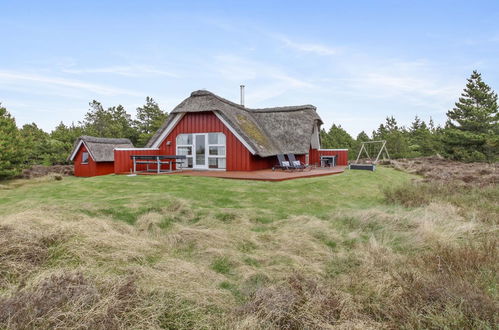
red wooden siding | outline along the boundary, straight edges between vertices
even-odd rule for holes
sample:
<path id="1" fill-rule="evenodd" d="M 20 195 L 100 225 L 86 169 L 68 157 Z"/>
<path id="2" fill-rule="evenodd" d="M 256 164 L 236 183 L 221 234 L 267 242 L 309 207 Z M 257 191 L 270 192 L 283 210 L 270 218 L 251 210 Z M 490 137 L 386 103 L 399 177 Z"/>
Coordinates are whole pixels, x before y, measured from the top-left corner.
<path id="1" fill-rule="evenodd" d="M 178 134 L 189 133 L 208 133 L 221 132 L 225 134 L 226 138 L 226 171 L 250 171 L 271 168 L 278 163 L 276 156 L 266 157 L 261 157 L 250 153 L 249 151 L 238 139 L 220 120 L 213 112 L 201 112 L 199 113 L 187 113 L 179 122 L 169 135 L 161 142 L 160 146 L 161 154 L 174 155 L 176 152 L 176 138 Z M 297 158 L 303 162 L 305 161 L 305 155 L 297 155 Z M 170 141 L 170 145 L 167 145 L 167 141 Z"/>
<path id="2" fill-rule="evenodd" d="M 133 162 L 131 158 L 132 155 L 159 155 L 164 154 L 160 150 L 154 149 L 153 150 L 149 149 L 144 149 L 138 148 L 133 150 L 114 150 L 114 173 L 129 173 L 133 167 Z M 136 170 L 146 170 L 146 165 L 138 164 Z M 156 167 L 150 166 L 151 169 Z"/>
<path id="3" fill-rule="evenodd" d="M 328 156 L 336 155 L 337 157 L 336 161 L 337 165 L 341 166 L 345 166 L 348 165 L 348 150 L 344 149 L 310 149 L 309 160 L 310 164 L 313 164 L 320 165 L 320 157 L 321 155 Z"/>
<path id="4" fill-rule="evenodd" d="M 231 171 L 246 171 L 256 169 L 253 160 L 253 156 L 237 138 L 218 118 L 213 112 L 201 112 L 197 113 L 186 113 L 169 135 L 161 142 L 160 146 L 161 154 L 172 155 L 176 155 L 176 138 L 178 134 L 191 133 L 211 133 L 220 132 L 225 134 L 226 138 L 226 170 Z M 170 145 L 166 145 L 169 140 Z M 261 167 L 268 168 L 272 166 Z"/>
<path id="5" fill-rule="evenodd" d="M 113 162 L 95 162 L 89 154 L 88 163 L 86 164 L 82 164 L 82 156 L 83 152 L 88 152 L 84 144 L 82 144 L 76 155 L 74 159 L 74 175 L 80 177 L 89 177 L 114 173 L 114 166 Z"/>

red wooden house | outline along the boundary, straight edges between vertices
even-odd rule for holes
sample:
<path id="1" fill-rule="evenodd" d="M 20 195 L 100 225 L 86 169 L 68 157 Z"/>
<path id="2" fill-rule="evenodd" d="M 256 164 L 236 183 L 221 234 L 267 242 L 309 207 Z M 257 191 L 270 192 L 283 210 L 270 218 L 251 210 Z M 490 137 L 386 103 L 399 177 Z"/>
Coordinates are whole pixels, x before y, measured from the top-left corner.
<path id="1" fill-rule="evenodd" d="M 114 159 L 114 173 L 129 173 L 133 167 L 131 155 L 186 155 L 182 168 L 200 170 L 250 171 L 271 168 L 278 163 L 276 155 L 292 153 L 302 162 L 308 164 L 319 164 L 321 155 L 337 155 L 337 165 L 347 165 L 347 149 L 321 150 L 319 132 L 322 121 L 312 105 L 251 109 L 227 100 L 205 90 L 195 92 L 172 110 L 167 120 L 149 141 L 145 148 L 133 148 L 133 146 L 118 146 L 114 148 L 114 156 L 107 159 Z"/>
<path id="2" fill-rule="evenodd" d="M 120 147 L 133 147 L 133 145 L 129 139 L 101 138 L 86 136 L 81 136 L 76 141 L 71 154 L 68 159 L 74 163 L 74 176 L 88 177 L 115 173 L 114 168 L 114 149 Z"/>

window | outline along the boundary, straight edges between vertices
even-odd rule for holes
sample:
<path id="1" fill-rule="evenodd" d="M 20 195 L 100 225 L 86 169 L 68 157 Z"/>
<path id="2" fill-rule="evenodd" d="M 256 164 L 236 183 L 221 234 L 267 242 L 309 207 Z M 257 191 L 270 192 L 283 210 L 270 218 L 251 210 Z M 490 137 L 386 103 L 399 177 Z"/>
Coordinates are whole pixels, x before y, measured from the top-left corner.
<path id="1" fill-rule="evenodd" d="M 208 168 L 213 169 L 226 169 L 226 136 L 222 133 L 208 133 Z"/>
<path id="2" fill-rule="evenodd" d="M 185 168 L 195 168 L 226 169 L 226 136 L 222 133 L 197 133 L 195 134 L 179 134 L 176 138 L 176 154 L 186 156 L 183 166 Z"/>
<path id="3" fill-rule="evenodd" d="M 208 144 L 213 145 L 225 145 L 226 141 L 225 135 L 222 133 L 208 133 Z"/>
<path id="4" fill-rule="evenodd" d="M 181 134 L 177 136 L 177 145 L 192 145 L 192 134 Z"/>
<path id="5" fill-rule="evenodd" d="M 209 168 L 218 169 L 225 169 L 226 167 L 226 159 L 224 158 L 216 158 L 210 157 L 208 161 Z"/>
<path id="6" fill-rule="evenodd" d="M 225 147 L 209 146 L 209 155 L 212 156 L 225 156 Z"/>
<path id="7" fill-rule="evenodd" d="M 83 152 L 82 155 L 82 162 L 80 163 L 84 164 L 88 164 L 89 156 L 88 152 Z"/>
<path id="8" fill-rule="evenodd" d="M 179 155 L 184 155 L 186 156 L 186 160 L 184 160 L 184 164 L 181 166 L 184 168 L 192 168 L 193 166 L 192 149 L 193 151 L 193 135 L 191 134 L 179 134 L 176 139 L 176 146 L 177 150 L 176 154 Z"/>

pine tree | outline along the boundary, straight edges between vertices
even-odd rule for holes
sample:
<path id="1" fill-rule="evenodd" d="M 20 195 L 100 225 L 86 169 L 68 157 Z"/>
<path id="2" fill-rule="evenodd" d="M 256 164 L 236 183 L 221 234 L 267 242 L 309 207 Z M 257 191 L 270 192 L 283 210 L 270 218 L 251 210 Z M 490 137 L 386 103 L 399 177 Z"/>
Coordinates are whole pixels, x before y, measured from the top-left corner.
<path id="1" fill-rule="evenodd" d="M 365 142 L 369 141 L 370 139 L 368 135 L 363 131 L 361 131 L 357 136 L 356 140 L 357 140 L 358 143 Z"/>
<path id="2" fill-rule="evenodd" d="M 68 163 L 67 158 L 73 148 L 74 143 L 76 139 L 80 136 L 85 134 L 83 128 L 80 126 L 76 126 L 73 122 L 70 126 L 66 126 L 62 121 L 50 134 L 50 148 L 51 152 L 46 158 L 46 162 L 53 164 L 63 164 Z"/>
<path id="3" fill-rule="evenodd" d="M 320 133 L 321 141 L 321 146 L 324 148 L 344 148 L 350 150 L 349 155 L 350 157 L 354 157 L 353 156 L 357 147 L 356 141 L 352 138 L 350 134 L 339 125 L 333 124 L 329 131 L 327 133 L 323 128 Z"/>
<path id="4" fill-rule="evenodd" d="M 50 134 L 50 137 L 55 140 L 62 142 L 65 146 L 67 144 L 68 152 L 72 150 L 74 142 L 79 136 L 84 135 L 84 129 L 80 126 L 76 126 L 73 122 L 70 126 L 66 126 L 63 122 L 60 122 Z"/>
<path id="5" fill-rule="evenodd" d="M 143 107 L 138 107 L 137 110 L 136 120 L 134 121 L 134 125 L 139 134 L 137 145 L 143 147 L 152 136 L 162 125 L 168 117 L 168 113 L 160 109 L 159 105 L 150 97 L 146 97 L 146 103 Z"/>
<path id="6" fill-rule="evenodd" d="M 20 141 L 20 134 L 15 122 L 15 120 L 9 113 L 6 108 L 2 107 L 0 102 L 0 180 L 14 176 L 19 173 L 24 164 L 23 163 L 25 155 L 23 145 Z"/>
<path id="7" fill-rule="evenodd" d="M 416 116 L 409 130 L 408 135 L 410 154 L 411 157 L 428 156 L 434 155 L 436 153 L 435 146 L 435 138 L 432 132 L 427 124 L 417 116 Z"/>
<path id="8" fill-rule="evenodd" d="M 409 148 L 409 144 L 407 140 L 407 130 L 403 127 L 399 127 L 396 120 L 393 116 L 391 116 L 386 118 L 385 124 L 381 124 L 377 130 L 373 132 L 373 140 L 386 140 L 387 142 L 386 146 L 388 150 L 390 155 L 394 158 L 411 157 Z"/>
<path id="9" fill-rule="evenodd" d="M 100 102 L 94 100 L 89 104 L 91 109 L 86 113 L 84 120 L 80 124 L 85 132 L 87 134 L 99 137 L 118 138 L 129 138 L 134 143 L 137 141 L 138 134 L 133 126 L 133 122 L 130 115 L 127 113 L 122 105 L 105 109 Z"/>
<path id="10" fill-rule="evenodd" d="M 347 131 L 340 126 L 342 125 L 337 125 L 333 124 L 328 133 L 328 135 L 330 139 L 331 148 L 350 148 L 354 146 L 355 141 Z"/>
<path id="11" fill-rule="evenodd" d="M 448 119 L 445 129 L 443 139 L 445 150 L 448 156 L 454 159 L 466 161 L 493 161 L 497 160 L 499 153 L 499 131 L 498 96 L 487 84 L 482 81 L 481 74 L 474 70 L 469 79 L 458 102 L 455 103 L 455 107 L 447 112 Z"/>
<path id="12" fill-rule="evenodd" d="M 19 130 L 21 139 L 26 151 L 26 156 L 25 163 L 28 165 L 43 164 L 48 165 L 52 165 L 44 161 L 48 153 L 50 153 L 50 138 L 49 134 L 40 129 L 34 122 L 30 124 L 26 124 Z"/>
<path id="13" fill-rule="evenodd" d="M 324 128 L 322 128 L 320 132 L 320 144 L 322 148 L 332 148 L 332 144 L 330 136 L 328 134 Z"/>

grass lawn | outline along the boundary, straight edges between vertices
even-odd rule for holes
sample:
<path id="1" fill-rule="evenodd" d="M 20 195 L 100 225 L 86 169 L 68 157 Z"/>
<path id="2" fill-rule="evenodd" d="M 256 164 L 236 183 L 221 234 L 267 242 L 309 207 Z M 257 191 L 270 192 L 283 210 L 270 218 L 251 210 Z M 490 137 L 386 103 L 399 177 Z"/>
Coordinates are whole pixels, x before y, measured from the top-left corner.
<path id="1" fill-rule="evenodd" d="M 447 183 L 414 183 L 419 177 L 380 166 L 375 172 L 347 170 L 344 174 L 278 182 L 247 181 L 174 175 L 129 177 L 112 175 L 92 178 L 67 177 L 59 181 L 49 177 L 31 180 L 18 180 L 0 185 L 0 329 L 35 328 L 158 329 L 288 329 L 337 327 L 348 329 L 383 328 L 493 328 L 497 323 L 499 258 L 497 228 L 499 189 L 495 186 L 469 189 Z"/>
<path id="2" fill-rule="evenodd" d="M 43 206 L 61 206 L 75 212 L 98 212 L 108 214 L 119 220 L 134 223 L 140 214 L 167 206 L 174 200 L 180 199 L 188 202 L 191 207 L 203 214 L 212 211 L 227 211 L 231 209 L 247 211 L 257 216 L 275 220 L 283 219 L 293 215 L 310 215 L 321 217 L 328 215 L 332 210 L 353 208 L 360 209 L 379 205 L 383 199 L 381 188 L 388 186 L 397 185 L 407 182 L 410 176 L 401 172 L 380 168 L 377 172 L 359 171 L 347 171 L 343 174 L 317 178 L 292 180 L 283 182 L 268 182 L 195 177 L 176 175 L 150 176 L 130 176 L 112 175 L 89 178 L 68 177 L 61 181 L 39 182 L 29 183 L 12 190 L 0 190 L 0 215 Z"/>

